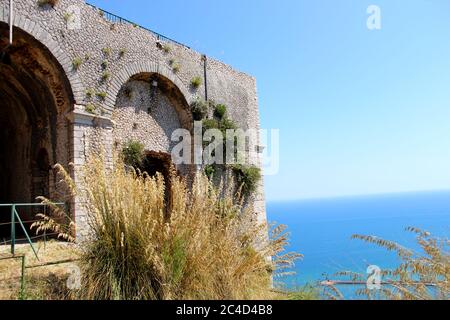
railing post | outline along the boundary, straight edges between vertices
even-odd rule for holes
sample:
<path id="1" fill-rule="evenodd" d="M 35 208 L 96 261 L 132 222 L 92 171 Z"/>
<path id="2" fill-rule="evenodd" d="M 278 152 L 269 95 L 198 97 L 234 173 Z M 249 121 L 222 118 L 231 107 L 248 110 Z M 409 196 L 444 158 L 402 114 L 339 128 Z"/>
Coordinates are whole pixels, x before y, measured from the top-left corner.
<path id="1" fill-rule="evenodd" d="M 15 229 L 15 212 L 16 206 L 13 204 L 11 208 L 11 254 L 14 255 L 15 255 L 15 242 L 16 238 Z"/>
<path id="2" fill-rule="evenodd" d="M 23 300 L 25 297 L 25 259 L 26 259 L 24 254 L 21 259 L 22 260 L 21 277 L 21 284 L 20 295 Z"/>

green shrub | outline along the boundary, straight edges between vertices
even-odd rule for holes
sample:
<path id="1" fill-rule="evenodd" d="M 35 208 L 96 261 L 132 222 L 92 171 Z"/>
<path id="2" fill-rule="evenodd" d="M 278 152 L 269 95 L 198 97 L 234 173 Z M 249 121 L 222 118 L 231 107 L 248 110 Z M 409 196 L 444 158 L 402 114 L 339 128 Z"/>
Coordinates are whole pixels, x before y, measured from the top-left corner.
<path id="1" fill-rule="evenodd" d="M 103 72 L 102 76 L 102 80 L 105 81 L 109 80 L 111 76 L 110 72 L 106 71 L 104 72 Z"/>
<path id="2" fill-rule="evenodd" d="M 261 169 L 255 166 L 239 165 L 232 165 L 232 169 L 235 175 L 236 182 L 238 186 L 241 190 L 242 194 L 247 197 L 256 191 L 258 184 L 261 179 Z"/>
<path id="3" fill-rule="evenodd" d="M 111 56 L 112 50 L 111 48 L 107 47 L 105 48 L 103 48 L 102 51 L 105 57 L 107 57 Z"/>
<path id="4" fill-rule="evenodd" d="M 90 103 L 88 103 L 85 107 L 85 111 L 92 114 L 95 114 L 96 110 L 96 106 L 94 104 Z"/>
<path id="5" fill-rule="evenodd" d="M 78 57 L 76 58 L 72 61 L 72 64 L 73 70 L 78 70 L 82 64 L 83 62 L 81 58 Z"/>
<path id="6" fill-rule="evenodd" d="M 122 58 L 126 55 L 127 50 L 125 49 L 120 49 L 119 53 L 119 57 Z"/>
<path id="7" fill-rule="evenodd" d="M 90 88 L 86 90 L 86 97 L 90 99 L 95 95 L 95 90 L 91 88 Z"/>
<path id="8" fill-rule="evenodd" d="M 178 62 L 174 62 L 172 65 L 172 69 L 174 73 L 178 73 L 180 71 L 181 67 L 181 66 Z"/>
<path id="9" fill-rule="evenodd" d="M 220 129 L 225 135 L 226 133 L 226 131 L 229 130 L 235 130 L 238 128 L 234 121 L 228 118 L 223 118 L 219 123 Z"/>
<path id="10" fill-rule="evenodd" d="M 73 16 L 73 14 L 68 12 L 67 11 L 64 15 L 64 19 L 66 22 L 70 22 L 72 20 Z"/>
<path id="11" fill-rule="evenodd" d="M 162 47 L 162 50 L 166 53 L 170 53 L 172 49 L 170 45 L 166 44 L 165 43 Z"/>
<path id="12" fill-rule="evenodd" d="M 194 77 L 191 81 L 191 86 L 196 89 L 200 87 L 202 84 L 202 79 L 199 77 Z"/>
<path id="13" fill-rule="evenodd" d="M 204 131 L 212 129 L 217 129 L 219 128 L 219 124 L 216 120 L 212 119 L 204 119 L 203 122 L 203 127 Z"/>
<path id="14" fill-rule="evenodd" d="M 221 120 L 224 119 L 227 113 L 227 108 L 226 106 L 222 104 L 219 104 L 215 106 L 214 111 L 214 116 Z"/>
<path id="15" fill-rule="evenodd" d="M 99 99 L 100 97 L 100 100 L 104 101 L 106 99 L 107 95 L 107 93 L 105 92 L 99 92 L 96 94 Z"/>
<path id="16" fill-rule="evenodd" d="M 144 147 L 144 146 L 141 142 L 133 140 L 129 140 L 124 146 L 122 150 L 122 154 L 123 158 L 125 164 L 132 167 L 137 168 L 141 167 L 142 164 L 145 156 Z"/>
<path id="17" fill-rule="evenodd" d="M 208 112 L 208 103 L 203 100 L 199 98 L 192 102 L 191 105 L 191 110 L 193 117 L 195 121 L 201 121 L 207 116 Z"/>

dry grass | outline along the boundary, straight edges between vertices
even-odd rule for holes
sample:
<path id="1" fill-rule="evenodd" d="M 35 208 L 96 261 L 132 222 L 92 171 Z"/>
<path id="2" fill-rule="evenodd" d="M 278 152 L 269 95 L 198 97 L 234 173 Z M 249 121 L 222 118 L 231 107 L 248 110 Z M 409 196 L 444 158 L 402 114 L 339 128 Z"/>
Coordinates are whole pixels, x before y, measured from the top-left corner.
<path id="1" fill-rule="evenodd" d="M 400 264 L 395 269 L 382 271 L 382 276 L 383 284 L 381 290 L 371 291 L 367 289 L 363 289 L 356 291 L 357 295 L 370 299 L 401 300 L 446 300 L 450 299 L 450 255 L 448 249 L 450 242 L 447 238 L 438 238 L 433 236 L 428 232 L 415 228 L 409 227 L 407 231 L 413 233 L 416 237 L 417 242 L 420 247 L 419 252 L 406 248 L 397 243 L 372 236 L 355 235 L 353 238 L 378 246 L 396 254 L 400 260 Z M 367 278 L 367 275 L 356 274 L 351 272 L 342 272 L 337 275 L 348 278 L 352 281 L 364 282 Z M 328 296 L 333 299 L 344 299 L 343 295 L 334 287 L 328 287 Z"/>
<path id="2" fill-rule="evenodd" d="M 30 299 L 37 300 L 49 300 L 66 299 L 70 297 L 69 292 L 66 288 L 66 282 L 71 268 L 74 264 L 64 264 L 28 269 L 25 272 L 25 290 L 24 295 L 20 295 L 21 262 L 20 258 L 13 260 L 4 260 L 0 261 L 0 300 Z M 28 244 L 16 245 L 16 256 L 25 255 L 27 267 L 60 261 L 74 259 L 78 258 L 78 252 L 74 246 L 66 243 L 51 241 L 45 244 L 41 242 L 34 245 L 38 249 L 39 262 L 36 258 L 31 248 Z M 10 246 L 2 246 L 0 248 L 0 257 L 10 257 Z"/>
<path id="3" fill-rule="evenodd" d="M 112 169 L 106 167 L 101 159 L 95 158 L 85 166 L 83 189 L 78 193 L 87 200 L 88 221 L 92 232 L 90 238 L 83 242 L 81 255 L 82 285 L 78 298 L 89 299 L 159 299 L 163 300 L 178 299 L 273 299 L 281 297 L 271 289 L 272 276 L 284 272 L 291 267 L 299 255 L 294 253 L 283 254 L 288 236 L 283 226 L 270 227 L 258 224 L 254 213 L 243 208 L 230 188 L 217 188 L 203 175 L 197 175 L 191 189 L 181 177 L 172 176 L 170 185 L 171 203 L 165 203 L 165 185 L 163 176 L 152 177 L 127 170 L 119 159 Z M 63 180 L 73 185 L 68 175 L 59 167 Z M 266 235 L 270 228 L 270 241 Z"/>

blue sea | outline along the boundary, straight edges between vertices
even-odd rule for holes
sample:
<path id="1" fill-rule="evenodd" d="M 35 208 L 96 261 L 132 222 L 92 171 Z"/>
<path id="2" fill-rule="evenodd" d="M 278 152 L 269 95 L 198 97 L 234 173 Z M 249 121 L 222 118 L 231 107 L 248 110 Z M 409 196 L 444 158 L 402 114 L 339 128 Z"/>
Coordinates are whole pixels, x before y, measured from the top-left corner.
<path id="1" fill-rule="evenodd" d="M 376 265 L 383 269 L 395 266 L 398 262 L 395 255 L 373 245 L 350 239 L 353 234 L 372 235 L 397 242 L 409 248 L 418 249 L 414 235 L 405 231 L 405 228 L 412 226 L 429 231 L 434 235 L 442 237 L 450 237 L 450 191 L 444 192 L 427 192 L 354 197 L 287 202 L 269 203 L 267 209 L 269 221 L 287 225 L 291 235 L 289 249 L 304 254 L 303 260 L 297 263 L 295 267 L 296 275 L 282 279 L 286 287 L 295 288 L 310 284 L 314 285 L 319 281 L 336 278 L 334 274 L 341 271 L 352 271 L 366 274 L 368 265 Z"/>

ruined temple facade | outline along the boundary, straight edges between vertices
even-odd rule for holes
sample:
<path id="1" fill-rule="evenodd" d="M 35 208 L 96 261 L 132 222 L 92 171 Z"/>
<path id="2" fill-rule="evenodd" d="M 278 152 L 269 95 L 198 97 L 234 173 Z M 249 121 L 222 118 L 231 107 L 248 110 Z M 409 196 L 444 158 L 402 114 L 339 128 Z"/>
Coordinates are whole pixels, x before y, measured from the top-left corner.
<path id="1" fill-rule="evenodd" d="M 209 58 L 185 46 L 169 40 L 141 27 L 113 17 L 81 0 L 59 0 L 54 6 L 34 0 L 14 0 L 13 28 L 13 44 L 9 45 L 9 0 L 0 0 L 0 203 L 32 203 L 40 195 L 58 199 L 57 178 L 51 167 L 58 162 L 66 167 L 73 162 L 72 174 L 76 182 L 80 181 L 81 169 L 91 151 L 102 149 L 111 164 L 114 151 L 130 139 L 137 140 L 144 144 L 147 154 L 155 159 L 155 170 L 161 170 L 174 145 L 171 139 L 172 132 L 180 127 L 193 131 L 193 120 L 189 105 L 195 98 L 206 98 L 227 106 L 229 116 L 242 129 L 259 129 L 259 116 L 255 79 L 220 62 Z M 69 207 L 77 226 L 77 236 L 86 231 L 84 207 L 80 199 L 74 198 Z M 260 220 L 266 220 L 262 179 L 258 189 L 249 202 Z M 252 165 L 261 166 L 259 147 L 249 151 L 253 155 L 249 159 Z M 198 166 L 178 168 L 183 175 L 202 168 Z M 191 80 L 199 76 L 203 81 L 197 89 L 192 87 Z"/>

